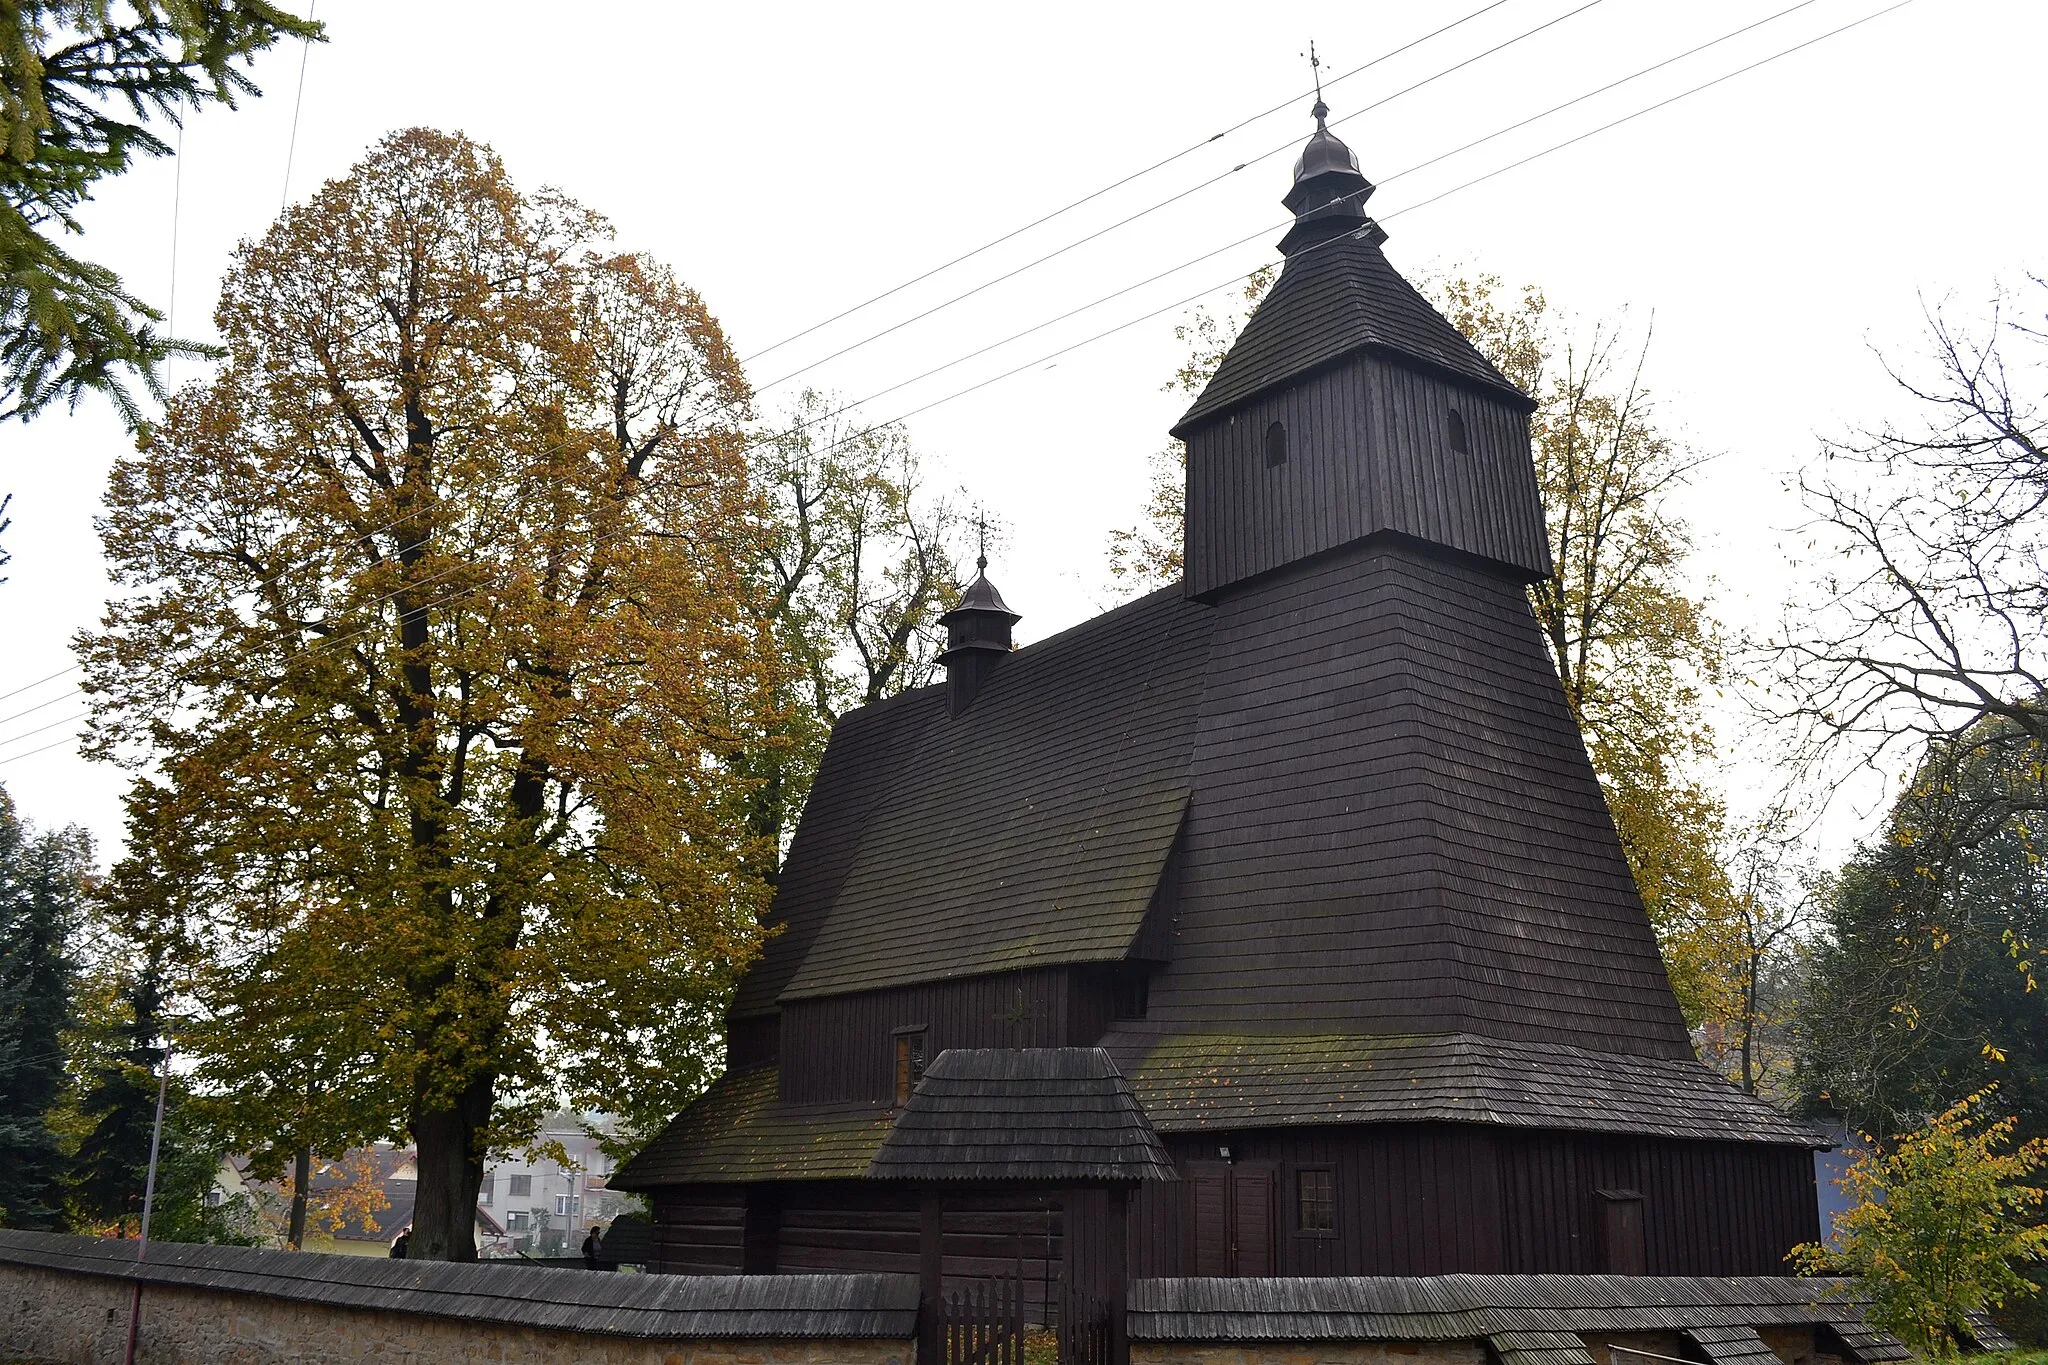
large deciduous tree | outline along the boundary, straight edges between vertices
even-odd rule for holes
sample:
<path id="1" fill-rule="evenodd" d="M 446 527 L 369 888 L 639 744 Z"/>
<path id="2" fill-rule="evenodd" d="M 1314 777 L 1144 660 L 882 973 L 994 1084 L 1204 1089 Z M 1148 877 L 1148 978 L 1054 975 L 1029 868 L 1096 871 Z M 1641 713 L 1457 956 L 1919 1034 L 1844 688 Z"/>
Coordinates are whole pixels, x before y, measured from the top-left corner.
<path id="1" fill-rule="evenodd" d="M 1438 307 L 1498 368 L 1538 402 L 1531 422 L 1532 450 L 1548 525 L 1554 573 L 1531 587 L 1531 603 L 1598 773 L 1633 871 L 1660 939 L 1681 1006 L 1691 1022 L 1728 1017 L 1739 1008 L 1742 926 L 1732 885 L 1719 859 L 1728 835 L 1725 805 L 1696 775 L 1713 753 L 1713 737 L 1702 716 L 1701 691 L 1722 667 L 1718 626 L 1682 580 L 1691 537 L 1672 500 L 1698 465 L 1698 458 L 1657 428 L 1637 367 L 1625 370 L 1618 329 L 1597 327 L 1582 346 L 1560 331 L 1540 290 L 1509 297 L 1495 278 L 1440 281 L 1434 291 Z M 1112 533 L 1109 556 L 1112 585 L 1122 591 L 1144 591 L 1178 580 L 1182 571 L 1185 450 L 1177 441 L 1155 457 L 1144 522 Z M 1250 276 L 1242 293 L 1243 314 L 1198 310 L 1175 331 L 1190 355 L 1165 388 L 1199 395 L 1271 284 L 1272 272 Z"/>
<path id="2" fill-rule="evenodd" d="M 161 313 L 126 291 L 114 271 L 76 257 L 57 244 L 56 234 L 79 232 L 77 212 L 100 180 L 126 170 L 136 158 L 168 155 L 173 149 L 147 125 L 153 119 L 177 121 L 207 101 L 228 104 L 258 89 L 237 65 L 288 36 L 315 41 L 321 27 L 264 0 L 29 0 L 0 9 L 0 417 L 27 417 L 93 389 L 107 394 L 132 424 L 142 419 L 125 381 L 134 377 L 159 396 L 159 367 L 167 357 L 202 350 L 163 334 Z"/>
<path id="3" fill-rule="evenodd" d="M 1968 324 L 1935 309 L 1928 313 L 1929 356 L 1890 371 L 1913 416 L 1822 447 L 1819 467 L 1801 477 L 1817 574 L 1797 588 L 1777 632 L 1758 651 L 1776 676 L 1758 705 L 1795 735 L 1809 775 L 1831 784 L 1851 762 L 1894 768 L 1935 756 L 1960 769 L 1984 759 L 2021 771 L 1989 750 L 2042 749 L 2048 738 L 2048 410 L 2048 282 L 2034 277 L 2023 290 L 2000 295 L 1986 320 Z M 2048 781 L 2036 759 L 2029 791 L 2006 790 L 2000 799 L 2048 811 Z"/>
<path id="4" fill-rule="evenodd" d="M 801 810 L 826 737 L 840 713 L 934 681 L 945 636 L 937 620 L 956 600 L 965 521 L 961 496 L 928 490 L 921 460 L 902 424 L 871 424 L 830 395 L 805 389 L 765 435 L 751 443 L 750 460 L 755 485 L 769 505 L 761 587 L 788 669 L 787 743 L 766 748 L 754 757 L 762 781 L 756 797 L 757 827 L 779 847 Z"/>
<path id="5" fill-rule="evenodd" d="M 182 392 L 112 477 L 102 536 L 121 594 L 81 647 L 95 699 L 95 752 L 144 765 L 130 809 L 135 862 L 177 868 L 166 916 L 183 917 L 206 1076 L 254 1094 L 271 1146 L 342 1148 L 311 1131 L 369 1097 L 419 1149 L 413 1257 L 467 1260 L 482 1164 L 493 1143 L 523 1139 L 547 1103 L 610 1109 L 639 1124 L 665 1118 L 704 1078 L 724 989 L 756 948 L 763 887 L 739 757 L 775 740 L 779 659 L 752 590 L 761 519 L 742 448 L 749 393 L 719 326 L 697 295 L 648 258 L 605 254 L 603 220 L 556 192 L 521 193 L 491 151 L 462 137 L 417 129 L 395 134 L 235 256 L 216 316 L 229 361 L 214 381 Z M 308 1011 L 347 1011 L 324 1036 Z"/>

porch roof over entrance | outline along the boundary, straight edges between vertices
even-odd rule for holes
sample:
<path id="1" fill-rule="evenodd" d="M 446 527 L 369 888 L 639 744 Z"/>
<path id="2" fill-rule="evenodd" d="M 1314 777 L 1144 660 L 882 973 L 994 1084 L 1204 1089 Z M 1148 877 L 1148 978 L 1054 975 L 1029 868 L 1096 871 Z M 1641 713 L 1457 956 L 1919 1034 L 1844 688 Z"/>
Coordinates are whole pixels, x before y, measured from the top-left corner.
<path id="1" fill-rule="evenodd" d="M 1125 1185 L 1176 1176 L 1155 1129 L 1107 1052 L 1100 1048 L 1043 1049 L 952 1049 L 940 1053 L 926 1070 L 868 1168 L 869 1178 L 899 1181 L 1029 1183 L 1077 1186 Z"/>

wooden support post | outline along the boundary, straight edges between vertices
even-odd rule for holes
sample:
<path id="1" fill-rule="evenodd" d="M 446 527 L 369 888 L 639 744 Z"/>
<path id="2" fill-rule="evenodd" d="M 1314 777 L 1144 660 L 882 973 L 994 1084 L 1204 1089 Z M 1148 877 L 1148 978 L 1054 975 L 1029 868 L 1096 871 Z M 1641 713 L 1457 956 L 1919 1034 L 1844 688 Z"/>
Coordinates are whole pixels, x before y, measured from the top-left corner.
<path id="1" fill-rule="evenodd" d="M 1127 1242 L 1127 1212 L 1128 1190 L 1121 1186 L 1113 1186 L 1107 1192 L 1104 1234 L 1109 1325 L 1109 1365 L 1130 1365 L 1127 1323 L 1129 1273 Z"/>
<path id="2" fill-rule="evenodd" d="M 921 1290 L 918 1345 L 916 1365 L 939 1365 L 942 1361 L 942 1344 L 940 1338 L 941 1309 L 943 1292 L 943 1210 L 939 1190 L 927 1189 L 920 1193 L 920 1270 Z"/>

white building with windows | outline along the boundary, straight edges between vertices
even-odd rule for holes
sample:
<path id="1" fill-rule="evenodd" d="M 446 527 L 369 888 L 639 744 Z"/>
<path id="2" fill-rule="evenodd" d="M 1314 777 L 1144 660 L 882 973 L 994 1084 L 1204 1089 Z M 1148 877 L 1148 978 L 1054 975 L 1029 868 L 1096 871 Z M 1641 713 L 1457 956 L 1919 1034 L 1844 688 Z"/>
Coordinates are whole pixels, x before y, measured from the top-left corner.
<path id="1" fill-rule="evenodd" d="M 552 1257 L 577 1255 L 587 1230 L 594 1224 L 608 1227 L 620 1215 L 644 1208 L 638 1197 L 609 1189 L 607 1182 L 614 1166 L 580 1116 L 560 1111 L 551 1115 L 531 1141 L 534 1152 L 557 1146 L 569 1161 L 565 1164 L 551 1156 L 517 1152 L 488 1166 L 479 1193 L 479 1204 L 504 1226 L 507 1246 L 487 1249 L 486 1254 Z M 608 1120 L 598 1116 L 587 1121 L 601 1130 L 608 1130 Z"/>

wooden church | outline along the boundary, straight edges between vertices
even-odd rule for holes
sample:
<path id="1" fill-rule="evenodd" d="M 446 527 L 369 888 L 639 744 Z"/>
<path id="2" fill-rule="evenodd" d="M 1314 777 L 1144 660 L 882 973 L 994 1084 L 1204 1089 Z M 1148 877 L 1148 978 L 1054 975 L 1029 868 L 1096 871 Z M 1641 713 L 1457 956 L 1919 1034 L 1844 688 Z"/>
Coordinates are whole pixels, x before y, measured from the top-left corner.
<path id="1" fill-rule="evenodd" d="M 1294 170 L 1284 272 L 1175 434 L 1187 443 L 1185 580 L 1036 644 L 1012 649 L 1013 614 L 983 572 L 947 617 L 946 681 L 845 715 L 836 726 L 779 886 L 771 938 L 731 1007 L 727 1072 L 612 1182 L 652 1197 L 656 1269 L 688 1274 L 919 1269 L 917 1193 L 875 1166 L 931 1062 L 951 1050 L 1101 1047 L 1155 1131 L 1172 1170 L 1122 1196 L 1054 1194 L 994 1171 L 954 1192 L 943 1237 L 946 1274 L 1051 1276 L 1123 1243 L 1131 1276 L 1333 1276 L 1492 1273 L 1782 1276 L 1789 1247 L 1819 1236 L 1810 1134 L 1696 1061 L 1644 909 L 1525 594 L 1551 567 L 1527 432 L 1532 405 L 1391 267 L 1363 202 L 1373 189 L 1317 104 L 1317 127 Z"/>

